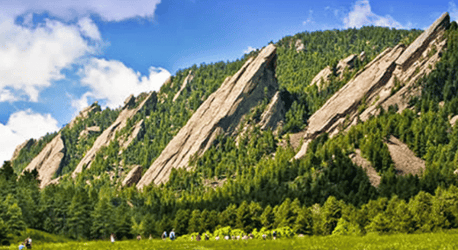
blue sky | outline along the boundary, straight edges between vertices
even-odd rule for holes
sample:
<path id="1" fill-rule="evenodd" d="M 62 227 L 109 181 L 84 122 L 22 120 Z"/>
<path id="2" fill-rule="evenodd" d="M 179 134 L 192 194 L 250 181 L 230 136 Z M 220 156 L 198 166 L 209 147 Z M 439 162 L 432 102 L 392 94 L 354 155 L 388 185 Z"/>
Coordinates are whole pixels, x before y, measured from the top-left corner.
<path id="1" fill-rule="evenodd" d="M 400 28 L 426 28 L 445 11 L 449 12 L 453 21 L 458 17 L 458 8 L 454 0 L 434 1 L 416 0 L 394 1 L 356 0 L 348 1 L 326 0 L 318 1 L 280 0 L 149 0 L 127 1 L 120 0 L 40 1 L 21 0 L 15 1 L 0 0 L 0 162 L 10 159 L 15 146 L 30 138 L 38 138 L 48 132 L 56 131 L 71 120 L 81 109 L 96 100 L 104 107 L 118 108 L 127 96 L 145 91 L 158 90 L 163 82 L 178 70 L 196 64 L 237 59 L 250 50 L 263 47 L 268 43 L 299 32 L 332 29 L 341 29 L 370 25 Z"/>

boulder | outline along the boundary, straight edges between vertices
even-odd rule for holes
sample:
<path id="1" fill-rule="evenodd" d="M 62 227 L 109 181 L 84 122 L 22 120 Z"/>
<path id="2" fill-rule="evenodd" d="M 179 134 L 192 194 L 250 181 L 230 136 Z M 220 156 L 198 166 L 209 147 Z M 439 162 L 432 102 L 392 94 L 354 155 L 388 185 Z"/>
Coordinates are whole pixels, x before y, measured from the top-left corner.
<path id="1" fill-rule="evenodd" d="M 49 184 L 52 180 L 55 174 L 59 169 L 61 167 L 61 163 L 65 155 L 65 146 L 60 133 L 51 140 L 43 149 L 28 165 L 23 171 L 31 171 L 35 169 L 38 171 L 38 177 L 41 181 L 40 186 L 42 188 Z"/>
<path id="2" fill-rule="evenodd" d="M 122 183 L 122 186 L 126 186 L 130 187 L 131 186 L 136 185 L 141 178 L 143 169 L 143 167 L 139 165 L 138 165 L 133 168 L 132 168 Z"/>
<path id="3" fill-rule="evenodd" d="M 456 123 L 458 120 L 458 115 L 456 115 L 450 119 L 450 123 L 452 127 L 456 125 Z"/>
<path id="4" fill-rule="evenodd" d="M 305 50 L 305 47 L 301 39 L 297 39 L 295 44 L 296 52 L 298 53 Z"/>
<path id="5" fill-rule="evenodd" d="M 74 171 L 73 171 L 72 175 L 73 179 L 77 174 L 82 172 L 86 168 L 90 168 L 91 164 L 95 157 L 97 153 L 103 147 L 108 146 L 111 141 L 115 139 L 116 133 L 121 130 L 127 125 L 127 121 L 140 111 L 141 111 L 144 106 L 147 106 L 151 103 L 157 103 L 157 97 L 155 92 L 151 92 L 136 108 L 135 106 L 136 102 L 135 98 L 131 95 L 126 99 L 125 104 L 114 123 L 102 132 L 97 138 L 90 150 L 86 152 L 85 156 L 83 158 L 79 163 Z"/>
<path id="6" fill-rule="evenodd" d="M 275 77 L 276 55 L 276 50 L 275 46 L 271 44 L 263 49 L 256 58 L 250 58 L 237 73 L 223 82 L 220 88 L 208 97 L 190 118 L 187 123 L 169 143 L 159 156 L 149 168 L 137 185 L 137 188 L 142 188 L 150 183 L 159 184 L 168 180 L 170 173 L 173 168 L 187 168 L 190 157 L 196 154 L 201 155 L 210 147 L 217 136 L 222 133 L 232 133 L 238 125 L 242 117 L 261 102 L 265 98 L 272 98 L 278 89 L 278 84 Z"/>

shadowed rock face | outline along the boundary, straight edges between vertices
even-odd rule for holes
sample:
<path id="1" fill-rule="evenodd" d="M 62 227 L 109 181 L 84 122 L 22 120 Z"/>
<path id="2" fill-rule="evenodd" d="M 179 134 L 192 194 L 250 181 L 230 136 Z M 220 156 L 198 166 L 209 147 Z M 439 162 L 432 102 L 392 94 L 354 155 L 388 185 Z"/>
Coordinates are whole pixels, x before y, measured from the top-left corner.
<path id="1" fill-rule="evenodd" d="M 25 148 L 29 148 L 35 143 L 35 139 L 29 139 L 24 142 L 16 147 L 12 157 L 10 161 L 12 162 L 13 161 L 18 157 L 21 150 Z"/>
<path id="2" fill-rule="evenodd" d="M 278 88 L 278 84 L 275 75 L 276 49 L 274 45 L 269 45 L 261 51 L 257 57 L 249 59 L 235 75 L 226 79 L 218 90 L 208 97 L 208 99 L 200 106 L 186 124 L 170 142 L 157 159 L 153 163 L 137 185 L 139 189 L 153 182 L 156 184 L 162 183 L 168 180 L 170 173 L 173 168 L 180 168 L 187 167 L 190 157 L 195 154 L 202 154 L 210 147 L 217 136 L 222 133 L 230 133 L 234 131 L 243 116 L 264 99 L 266 94 L 269 99 L 275 94 Z"/>
<path id="3" fill-rule="evenodd" d="M 378 113 L 377 105 L 386 109 L 391 105 L 397 104 L 400 111 L 408 107 L 408 102 L 412 96 L 417 96 L 421 93 L 419 87 L 414 85 L 418 79 L 430 73 L 440 58 L 441 52 L 446 45 L 446 41 L 443 36 L 444 32 L 449 25 L 449 13 L 445 13 L 437 20 L 406 49 L 401 44 L 392 49 L 388 48 L 379 55 L 334 95 L 317 111 L 310 117 L 308 126 L 304 135 L 304 143 L 295 158 L 300 158 L 305 155 L 309 143 L 322 133 L 328 133 L 332 136 L 358 122 L 358 120 L 365 121 Z M 362 111 L 357 108 L 363 104 L 368 107 Z M 400 84 L 400 89 L 393 94 L 396 84 Z"/>
<path id="4" fill-rule="evenodd" d="M 143 167 L 139 165 L 132 168 L 132 169 L 126 177 L 122 183 L 122 186 L 129 186 L 136 185 L 141 178 L 142 170 L 143 172 Z"/>
<path id="5" fill-rule="evenodd" d="M 41 181 L 40 186 L 42 188 L 48 185 L 51 181 L 54 175 L 59 169 L 61 165 L 62 160 L 65 155 L 65 149 L 64 144 L 62 138 L 59 133 L 52 141 L 47 144 L 44 148 L 28 165 L 23 171 L 31 171 L 35 169 L 38 171 L 38 177 Z"/>
<path id="6" fill-rule="evenodd" d="M 85 155 L 83 159 L 81 160 L 72 174 L 73 179 L 79 173 L 80 173 L 86 168 L 90 168 L 91 164 L 95 157 L 97 153 L 103 146 L 108 146 L 111 141 L 115 139 L 116 132 L 117 132 L 124 128 L 127 124 L 128 119 L 132 118 L 136 114 L 148 103 L 157 101 L 156 92 L 152 92 L 135 108 L 136 100 L 132 95 L 127 98 L 125 102 L 125 105 L 115 121 L 112 125 L 103 131 L 101 135 L 97 138 L 92 147 Z"/>

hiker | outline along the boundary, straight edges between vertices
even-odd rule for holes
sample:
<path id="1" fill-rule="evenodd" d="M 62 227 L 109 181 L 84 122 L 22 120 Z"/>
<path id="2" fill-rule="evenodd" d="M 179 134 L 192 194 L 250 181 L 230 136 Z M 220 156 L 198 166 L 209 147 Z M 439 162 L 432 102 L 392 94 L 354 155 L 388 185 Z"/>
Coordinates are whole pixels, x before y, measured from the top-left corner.
<path id="1" fill-rule="evenodd" d="M 19 250 L 23 250 L 25 248 L 24 243 L 21 242 L 20 246 L 19 244 Z"/>
<path id="2" fill-rule="evenodd" d="M 262 237 L 263 240 L 266 240 L 266 234 L 263 234 Z"/>
<path id="3" fill-rule="evenodd" d="M 275 232 L 274 230 L 272 235 L 274 240 L 276 240 L 277 234 L 276 230 Z"/>
<path id="4" fill-rule="evenodd" d="M 217 241 L 221 238 L 217 235 L 215 238 L 216 241 L 217 239 Z"/>
<path id="5" fill-rule="evenodd" d="M 207 241 L 209 240 L 209 236 L 206 234 L 205 233 L 204 240 Z"/>
<path id="6" fill-rule="evenodd" d="M 152 235 L 150 233 L 149 238 L 149 240 L 152 240 Z"/>
<path id="7" fill-rule="evenodd" d="M 114 243 L 115 241 L 115 237 L 113 233 L 110 235 L 110 239 L 111 243 Z"/>
<path id="8" fill-rule="evenodd" d="M 164 241 L 165 240 L 167 239 L 167 233 L 168 232 L 164 231 L 161 237 Z"/>
<path id="9" fill-rule="evenodd" d="M 25 245 L 27 249 L 31 249 L 32 247 L 32 240 L 29 236 L 25 241 Z"/>
<path id="10" fill-rule="evenodd" d="M 172 241 L 175 240 L 176 235 L 175 234 L 174 229 L 172 229 L 172 231 L 170 233 L 170 238 Z"/>
<path id="11" fill-rule="evenodd" d="M 141 240 L 141 236 L 142 235 L 138 234 L 136 239 L 139 241 Z"/>
<path id="12" fill-rule="evenodd" d="M 196 241 L 201 241 L 201 237 L 200 234 L 197 234 L 196 239 Z"/>

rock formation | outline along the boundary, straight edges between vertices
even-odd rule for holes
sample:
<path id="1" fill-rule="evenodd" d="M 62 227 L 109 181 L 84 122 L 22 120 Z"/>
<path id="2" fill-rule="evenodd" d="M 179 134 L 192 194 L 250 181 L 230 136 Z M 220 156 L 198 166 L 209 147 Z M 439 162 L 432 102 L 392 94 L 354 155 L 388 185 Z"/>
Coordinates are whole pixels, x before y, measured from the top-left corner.
<path id="1" fill-rule="evenodd" d="M 274 131 L 276 129 L 280 122 L 284 120 L 286 111 L 285 105 L 282 99 L 281 100 L 280 92 L 277 91 L 272 99 L 266 109 L 261 116 L 261 122 L 260 120 L 261 129 L 266 130 L 264 129 L 270 128 Z"/>
<path id="2" fill-rule="evenodd" d="M 122 186 L 127 186 L 129 187 L 133 185 L 136 185 L 141 178 L 143 169 L 143 167 L 139 165 L 137 165 L 131 170 L 123 181 L 122 184 Z"/>
<path id="3" fill-rule="evenodd" d="M 335 76 L 342 78 L 345 70 L 348 69 L 350 70 L 354 68 L 356 60 L 359 58 L 356 54 L 352 54 L 347 57 L 339 61 L 335 69 Z M 314 85 L 315 83 L 320 88 L 324 85 L 329 82 L 330 77 L 334 74 L 334 70 L 329 66 L 327 66 L 316 75 L 312 80 L 310 85 Z"/>
<path id="4" fill-rule="evenodd" d="M 304 142 L 300 150 L 294 158 L 302 158 L 305 154 L 309 143 L 322 133 L 328 133 L 332 136 L 350 125 L 355 124 L 360 120 L 365 121 L 378 112 L 377 105 L 386 109 L 392 105 L 398 105 L 400 111 L 408 107 L 408 102 L 412 96 L 420 95 L 420 88 L 414 84 L 417 80 L 432 71 L 436 62 L 440 59 L 441 52 L 446 44 L 443 34 L 449 24 L 449 13 L 445 13 L 436 21 L 406 49 L 400 44 L 393 48 L 388 48 L 367 65 L 351 80 L 334 95 L 317 111 L 310 117 L 304 137 Z M 361 105 L 367 109 L 357 108 Z M 399 90 L 395 90 L 398 85 Z"/>
<path id="5" fill-rule="evenodd" d="M 177 98 L 178 98 L 181 93 L 192 80 L 193 80 L 194 76 L 192 73 L 191 69 L 188 74 L 184 80 L 179 91 L 176 93 L 173 99 L 174 102 Z"/>
<path id="6" fill-rule="evenodd" d="M 458 115 L 456 115 L 450 119 L 450 123 L 452 127 L 455 126 L 458 120 Z"/>
<path id="7" fill-rule="evenodd" d="M 81 160 L 72 174 L 72 177 L 76 177 L 77 174 L 81 172 L 86 168 L 90 168 L 90 166 L 96 155 L 103 146 L 108 146 L 111 141 L 115 139 L 116 133 L 122 129 L 127 125 L 127 121 L 131 118 L 145 106 L 146 106 L 150 103 L 156 103 L 157 99 L 155 92 L 151 92 L 136 108 L 136 100 L 133 95 L 129 96 L 124 103 L 125 104 L 117 118 L 113 124 L 102 132 L 102 134 L 97 138 L 92 147 L 85 155 L 83 159 Z"/>
<path id="8" fill-rule="evenodd" d="M 99 133 L 100 131 L 100 127 L 96 126 L 90 126 L 92 127 L 88 127 L 81 131 L 79 135 L 78 140 L 80 140 L 85 138 L 90 134 Z"/>
<path id="9" fill-rule="evenodd" d="M 301 39 L 297 39 L 295 45 L 297 54 L 298 53 L 302 51 L 305 50 L 305 47 Z"/>
<path id="10" fill-rule="evenodd" d="M 120 141 L 119 139 L 121 149 L 126 149 L 135 138 L 137 138 L 143 134 L 144 126 L 144 122 L 145 121 L 141 120 L 131 129 L 131 132 L 129 132 L 127 138 L 120 138 Z"/>
<path id="11" fill-rule="evenodd" d="M 53 138 L 44 148 L 28 165 L 23 171 L 31 171 L 35 169 L 37 170 L 39 175 L 38 177 L 41 181 L 40 186 L 42 188 L 49 184 L 54 176 L 54 175 L 59 169 L 61 165 L 62 160 L 65 155 L 65 150 L 64 143 L 60 134 L 59 134 Z"/>
<path id="12" fill-rule="evenodd" d="M 169 143 L 152 165 L 147 171 L 137 185 L 140 189 L 153 182 L 157 184 L 167 181 L 172 168 L 183 168 L 188 166 L 188 162 L 191 156 L 205 152 L 212 144 L 216 137 L 222 133 L 231 133 L 238 125 L 242 117 L 263 100 L 267 94 L 268 99 L 272 97 L 278 89 L 278 85 L 275 75 L 276 51 L 275 46 L 271 44 L 262 50 L 256 58 L 250 58 L 235 75 L 226 79 L 218 90 L 209 96 L 205 102 L 199 107 L 187 123 Z"/>

